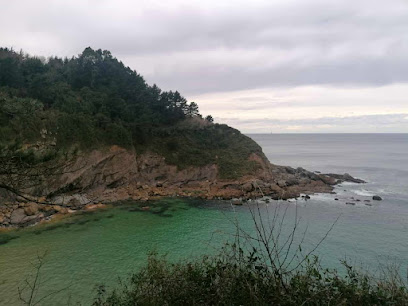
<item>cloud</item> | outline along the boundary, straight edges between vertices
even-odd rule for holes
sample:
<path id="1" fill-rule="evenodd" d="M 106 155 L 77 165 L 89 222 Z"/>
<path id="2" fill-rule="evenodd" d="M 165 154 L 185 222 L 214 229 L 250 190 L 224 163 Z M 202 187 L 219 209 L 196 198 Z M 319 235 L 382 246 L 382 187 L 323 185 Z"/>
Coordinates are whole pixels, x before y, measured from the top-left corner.
<path id="1" fill-rule="evenodd" d="M 237 127 L 247 130 L 266 131 L 261 120 L 298 120 L 304 116 L 310 119 L 372 115 L 407 114 L 408 78 L 408 4 L 406 0 L 325 0 L 254 0 L 250 1 L 238 0 L 172 0 L 166 1 L 102 0 L 40 1 L 20 0 L 10 1 L 0 9 L 0 31 L 1 45 L 23 50 L 35 55 L 71 56 L 80 53 L 87 46 L 109 50 L 118 58 L 144 76 L 149 83 L 155 83 L 165 90 L 178 90 L 189 99 L 198 102 L 202 111 L 227 120 L 237 117 Z M 303 129 L 308 124 L 282 121 L 278 130 Z M 338 126 L 321 120 L 312 129 L 323 131 L 339 130 Z M 259 120 L 259 126 L 245 125 L 244 120 Z M 407 131 L 403 122 L 399 122 L 401 131 Z M 384 122 L 382 127 L 389 130 Z M 350 129 L 340 125 L 343 130 Z"/>
<path id="2" fill-rule="evenodd" d="M 408 81 L 408 3 L 402 0 L 380 1 L 355 0 L 335 1 L 214 1 L 132 1 L 128 0 L 110 1 L 36 1 L 11 1 L 0 13 L 0 34 L 3 44 L 25 49 L 32 53 L 50 55 L 54 54 L 70 56 L 80 52 L 87 46 L 108 49 L 146 77 L 150 82 L 154 82 L 167 89 L 176 88 L 189 95 L 228 90 L 249 89 L 270 86 L 293 86 L 325 84 L 375 86 Z"/>
<path id="3" fill-rule="evenodd" d="M 408 84 L 396 84 L 378 87 L 338 87 L 308 86 L 288 88 L 269 88 L 208 94 L 195 96 L 194 100 L 198 102 L 202 113 L 213 115 L 217 122 L 225 122 L 245 132 L 255 131 L 260 132 L 269 132 L 272 124 L 278 122 L 279 126 L 273 128 L 285 132 L 289 129 L 308 130 L 327 132 L 334 131 L 341 132 L 352 131 L 348 126 L 339 123 L 347 122 L 347 118 L 352 118 L 349 124 L 353 123 L 353 131 L 360 131 L 369 130 L 364 121 L 365 116 L 373 116 L 371 118 L 378 118 L 378 124 L 372 125 L 369 121 L 370 129 L 377 132 L 384 128 L 388 131 L 387 124 L 392 124 L 394 132 L 408 132 L 407 122 L 404 118 L 408 116 L 408 105 L 406 95 L 408 91 Z M 388 116 L 395 114 L 406 114 L 402 116 L 398 115 L 398 122 L 385 122 L 381 116 Z M 306 122 L 313 122 L 312 126 Z"/>

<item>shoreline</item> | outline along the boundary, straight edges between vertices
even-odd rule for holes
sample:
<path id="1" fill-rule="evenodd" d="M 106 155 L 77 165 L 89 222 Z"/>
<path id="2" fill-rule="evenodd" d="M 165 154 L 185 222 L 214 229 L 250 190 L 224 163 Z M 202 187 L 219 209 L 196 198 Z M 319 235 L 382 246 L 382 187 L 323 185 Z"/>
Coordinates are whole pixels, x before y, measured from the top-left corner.
<path id="1" fill-rule="evenodd" d="M 55 221 L 55 219 L 63 219 L 79 212 L 83 212 L 104 209 L 118 202 L 129 200 L 141 202 L 146 202 L 168 198 L 183 198 L 226 201 L 230 200 L 232 205 L 242 205 L 250 201 L 266 197 L 271 200 L 286 200 L 302 198 L 309 199 L 311 194 L 332 194 L 335 186 L 346 181 L 357 183 L 365 182 L 354 178 L 347 174 L 342 175 L 334 174 L 314 174 L 318 179 L 306 184 L 288 184 L 281 181 L 274 185 L 258 180 L 246 181 L 218 182 L 216 186 L 208 182 L 195 182 L 194 186 L 152 186 L 144 185 L 134 189 L 128 188 L 118 188 L 109 191 L 109 197 L 105 194 L 96 201 L 92 201 L 87 197 L 96 195 L 88 194 L 81 194 L 63 195 L 64 202 L 60 203 L 61 199 L 55 198 L 55 203 L 46 203 L 25 202 L 3 204 L 0 208 L 0 231 L 22 228 Z"/>

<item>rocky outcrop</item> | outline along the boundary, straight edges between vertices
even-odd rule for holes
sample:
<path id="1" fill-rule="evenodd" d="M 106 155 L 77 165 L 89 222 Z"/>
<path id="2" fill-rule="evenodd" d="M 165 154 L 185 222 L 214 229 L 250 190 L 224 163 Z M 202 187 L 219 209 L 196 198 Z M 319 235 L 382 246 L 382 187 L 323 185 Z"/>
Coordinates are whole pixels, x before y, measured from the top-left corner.
<path id="1" fill-rule="evenodd" d="M 80 169 L 76 171 L 68 171 L 56 180 L 48 184 L 49 192 L 59 204 L 71 207 L 86 205 L 87 201 L 100 202 L 108 202 L 131 198 L 138 200 L 143 200 L 156 196 L 195 196 L 209 199 L 218 198 L 230 199 L 235 197 L 252 198 L 269 195 L 277 199 L 284 199 L 298 197 L 301 193 L 332 192 L 332 186 L 343 181 L 363 182 L 353 178 L 348 174 L 341 175 L 335 174 L 317 174 L 304 169 L 273 165 L 262 156 L 253 154 L 248 158 L 259 165 L 258 169 L 252 174 L 233 180 L 221 180 L 218 176 L 218 168 L 216 164 L 207 165 L 203 167 L 191 167 L 180 170 L 175 166 L 167 164 L 164 158 L 156 154 L 150 153 L 139 154 L 114 146 L 105 152 L 95 151 L 86 156 L 82 156 L 73 167 Z"/>
<path id="2" fill-rule="evenodd" d="M 286 199 L 299 197 L 301 193 L 305 194 L 331 192 L 335 184 L 345 181 L 350 181 L 359 183 L 364 182 L 347 175 L 313 173 L 302 168 L 294 168 L 272 164 L 264 157 L 254 153 L 248 158 L 259 166 L 252 174 L 233 180 L 225 180 L 219 179 L 217 164 L 212 164 L 201 167 L 191 167 L 179 170 L 176 166 L 167 164 L 165 158 L 156 154 L 150 153 L 139 154 L 113 145 L 110 149 L 95 151 L 79 156 L 74 163 L 62 171 L 60 176 L 49 178 L 41 189 L 45 192 L 37 203 L 21 203 L 17 205 L 0 206 L 0 223 L 4 225 L 26 225 L 56 213 L 67 213 L 69 209 L 74 210 L 83 209 L 86 205 L 104 202 L 112 202 L 127 199 L 131 199 L 144 201 L 156 197 L 174 196 L 197 197 L 208 199 L 238 199 L 242 200 L 261 197 L 267 195 L 274 199 Z M 54 204 L 47 206 L 47 202 Z"/>

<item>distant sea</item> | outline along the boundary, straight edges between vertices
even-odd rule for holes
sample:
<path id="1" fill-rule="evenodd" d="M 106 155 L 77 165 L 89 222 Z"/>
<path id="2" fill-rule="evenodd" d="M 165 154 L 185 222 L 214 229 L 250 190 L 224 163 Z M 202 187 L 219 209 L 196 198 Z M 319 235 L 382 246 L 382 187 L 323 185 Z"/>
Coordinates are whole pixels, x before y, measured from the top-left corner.
<path id="1" fill-rule="evenodd" d="M 326 224 L 337 214 L 340 218 L 319 252 L 329 266 L 336 266 L 340 257 L 347 258 L 357 264 L 373 271 L 380 264 L 387 264 L 394 263 L 400 266 L 400 271 L 407 271 L 408 265 L 408 134 L 254 134 L 249 136 L 259 144 L 268 158 L 272 163 L 304 168 L 325 173 L 348 173 L 355 177 L 365 180 L 367 184 L 353 184 L 345 183 L 335 188 L 336 194 L 325 194 L 312 196 L 304 211 L 304 217 L 308 222 L 321 225 Z M 371 201 L 374 195 L 382 197 L 383 201 Z M 364 200 L 371 200 L 370 206 L 366 206 Z M 347 201 L 357 205 L 346 205 Z"/>
<path id="2" fill-rule="evenodd" d="M 163 214 L 153 214 L 146 211 L 134 211 L 131 204 L 80 216 L 52 226 L 39 226 L 20 230 L 14 234 L 16 238 L 0 246 L 0 305 L 18 305 L 17 288 L 32 271 L 32 265 L 38 254 L 48 251 L 41 279 L 47 282 L 41 289 L 39 296 L 67 287 L 63 292 L 44 301 L 41 305 L 67 305 L 68 300 L 73 304 L 78 301 L 89 305 L 95 295 L 95 285 L 103 283 L 112 288 L 117 282 L 117 277 L 125 278 L 145 264 L 148 253 L 152 251 L 167 255 L 170 260 L 186 260 L 204 254 L 215 253 L 234 231 L 232 220 L 238 219 L 241 226 L 250 232 L 254 228 L 247 205 L 233 207 L 227 202 L 178 199 L 164 200 Z M 349 263 L 374 272 L 382 265 L 396 264 L 403 273 L 408 266 L 408 134 L 258 134 L 249 136 L 257 142 L 272 163 L 328 173 L 347 173 L 368 182 L 364 184 L 343 183 L 335 188 L 336 194 L 313 194 L 309 200 L 271 202 L 262 204 L 262 214 L 266 215 L 278 206 L 288 211 L 285 225 L 290 230 L 294 215 L 301 218 L 300 232 L 307 229 L 303 249 L 310 249 L 319 242 L 336 220 L 334 227 L 328 236 L 316 251 L 325 267 L 341 269 L 340 260 L 347 259 Z M 373 195 L 380 195 L 384 200 L 377 202 L 372 200 Z M 364 200 L 370 200 L 369 207 Z"/>

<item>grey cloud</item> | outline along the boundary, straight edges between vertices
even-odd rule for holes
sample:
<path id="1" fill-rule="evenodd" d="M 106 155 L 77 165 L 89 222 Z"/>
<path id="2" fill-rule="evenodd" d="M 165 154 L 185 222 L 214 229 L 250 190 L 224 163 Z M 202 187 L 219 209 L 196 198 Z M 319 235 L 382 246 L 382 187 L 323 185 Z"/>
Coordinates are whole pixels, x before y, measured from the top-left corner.
<path id="1" fill-rule="evenodd" d="M 196 94 L 204 92 L 225 91 L 230 91 L 266 87 L 313 85 L 367 86 L 379 86 L 401 82 L 401 83 L 408 82 L 408 58 L 403 60 L 390 57 L 377 60 L 363 59 L 351 59 L 334 62 L 317 62 L 305 67 L 301 67 L 297 66 L 293 63 L 270 68 L 260 68 L 256 71 L 243 67 L 224 67 L 220 66 L 204 67 L 192 70 L 186 71 L 179 75 L 158 73 L 154 75 L 154 79 L 159 84 L 166 84 L 169 88 L 181 87 L 183 91 L 189 94 Z"/>
<path id="2" fill-rule="evenodd" d="M 47 49 L 49 54 L 68 55 L 80 52 L 86 46 L 108 49 L 130 66 L 146 76 L 147 80 L 167 89 L 178 89 L 186 94 L 192 94 L 273 86 L 292 86 L 316 84 L 369 86 L 376 86 L 399 82 L 408 82 L 408 4 L 404 1 L 317 1 L 247 2 L 225 5 L 210 1 L 198 4 L 191 1 L 177 1 L 157 6 L 135 1 L 78 1 L 65 2 L 45 1 L 12 1 L 0 11 L 0 35 L 4 44 L 24 49 L 35 54 Z M 39 41 L 32 41 L 32 37 L 38 37 Z"/>

